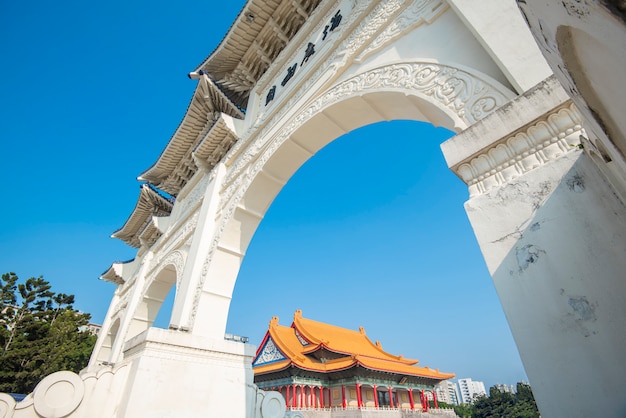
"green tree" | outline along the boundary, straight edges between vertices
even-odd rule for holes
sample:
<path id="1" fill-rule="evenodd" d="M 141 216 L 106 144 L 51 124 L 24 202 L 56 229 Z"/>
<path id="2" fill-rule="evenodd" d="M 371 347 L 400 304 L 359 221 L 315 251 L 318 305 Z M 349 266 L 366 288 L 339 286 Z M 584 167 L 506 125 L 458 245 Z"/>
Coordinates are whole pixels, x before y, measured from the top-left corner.
<path id="1" fill-rule="evenodd" d="M 53 292 L 49 283 L 42 278 L 30 278 L 21 284 L 16 273 L 7 273 L 2 275 L 0 283 L 0 392 L 21 393 L 29 393 L 43 377 L 60 370 L 69 370 L 77 372 L 86 366 L 91 352 L 97 338 L 80 328 L 89 324 L 90 315 L 76 311 L 73 307 L 74 296 Z"/>
<path id="2" fill-rule="evenodd" d="M 477 399 L 472 406 L 472 418 L 539 418 L 539 413 L 530 386 L 523 383 L 517 383 L 517 393 L 513 394 L 501 391 L 495 387 L 490 388 L 490 393 L 489 397 L 482 396 Z"/>
<path id="3" fill-rule="evenodd" d="M 472 418 L 473 410 L 473 405 L 462 404 L 460 405 L 454 405 L 453 408 L 455 413 L 458 417 L 465 418 Z"/>

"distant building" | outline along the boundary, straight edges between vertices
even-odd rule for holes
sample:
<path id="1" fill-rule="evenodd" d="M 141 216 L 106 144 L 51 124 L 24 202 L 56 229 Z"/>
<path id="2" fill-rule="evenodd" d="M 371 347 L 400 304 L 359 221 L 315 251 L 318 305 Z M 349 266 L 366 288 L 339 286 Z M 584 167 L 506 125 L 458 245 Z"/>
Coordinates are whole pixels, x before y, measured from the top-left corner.
<path id="1" fill-rule="evenodd" d="M 485 387 L 483 381 L 473 381 L 470 377 L 465 379 L 459 379 L 458 382 L 461 399 L 461 403 L 473 403 L 474 399 L 479 396 L 485 396 L 487 395 Z"/>
<path id="2" fill-rule="evenodd" d="M 296 311 L 292 326 L 279 326 L 278 318 L 274 317 L 253 361 L 254 381 L 260 389 L 278 391 L 284 396 L 288 409 L 305 411 L 303 415 L 308 416 L 310 410 L 331 408 L 338 411 L 346 409 L 367 409 L 396 410 L 396 416 L 402 416 L 401 410 L 429 410 L 428 400 L 432 398 L 437 409 L 435 386 L 443 380 L 453 378 L 454 374 L 440 372 L 436 369 L 416 366 L 417 361 L 394 355 L 383 350 L 380 342 L 373 342 L 367 337 L 363 328 L 355 331 L 304 318 L 301 311 Z M 344 412 L 336 412 L 343 417 Z"/>
<path id="3" fill-rule="evenodd" d="M 102 327 L 101 325 L 92 323 L 89 323 L 89 324 L 79 327 L 79 331 L 84 332 L 88 332 L 93 335 L 98 335 Z"/>
<path id="4" fill-rule="evenodd" d="M 444 402 L 451 405 L 456 405 L 460 404 L 460 397 L 458 387 L 456 383 L 450 380 L 443 381 L 435 386 L 436 395 L 440 402 Z"/>
<path id="5" fill-rule="evenodd" d="M 514 385 L 499 384 L 495 384 L 494 387 L 500 391 L 504 393 L 509 393 L 514 394 L 516 393 L 516 389 Z"/>

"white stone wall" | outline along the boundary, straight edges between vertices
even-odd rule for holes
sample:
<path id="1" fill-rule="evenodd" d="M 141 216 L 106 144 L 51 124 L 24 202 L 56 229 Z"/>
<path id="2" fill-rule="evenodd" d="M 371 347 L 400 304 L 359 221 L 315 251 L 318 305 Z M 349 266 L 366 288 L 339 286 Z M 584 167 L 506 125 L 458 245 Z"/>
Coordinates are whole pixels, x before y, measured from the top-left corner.
<path id="1" fill-rule="evenodd" d="M 626 66 L 626 50 L 624 46 L 626 35 L 626 7 L 623 1 L 609 0 L 582 1 L 576 0 L 518 0 L 519 9 L 523 12 L 538 46 L 558 79 L 584 116 L 588 139 L 587 147 L 597 155 L 596 161 L 623 200 L 626 196 L 626 121 L 622 111 L 626 106 L 626 97 L 623 79 L 623 70 Z"/>
<path id="2" fill-rule="evenodd" d="M 461 149 L 451 143 L 443 144 L 444 151 L 453 168 L 470 186 L 477 185 L 465 206 L 516 342 L 542 416 L 547 417 L 619 417 L 626 415 L 626 402 L 620 391 L 626 384 L 626 375 L 618 365 L 626 363 L 626 330 L 618 318 L 626 318 L 626 282 L 622 279 L 626 266 L 626 208 L 605 176 L 586 151 L 577 145 L 581 134 L 580 118 L 556 83 L 548 81 L 500 110 L 449 142 L 488 142 L 500 136 L 500 129 L 512 132 L 464 159 L 454 152 Z M 554 109 L 538 116 L 536 107 L 526 106 L 530 99 Z M 512 138 L 523 139 L 523 147 L 516 146 Z M 534 142 L 543 136 L 542 131 L 549 136 L 540 142 Z"/>

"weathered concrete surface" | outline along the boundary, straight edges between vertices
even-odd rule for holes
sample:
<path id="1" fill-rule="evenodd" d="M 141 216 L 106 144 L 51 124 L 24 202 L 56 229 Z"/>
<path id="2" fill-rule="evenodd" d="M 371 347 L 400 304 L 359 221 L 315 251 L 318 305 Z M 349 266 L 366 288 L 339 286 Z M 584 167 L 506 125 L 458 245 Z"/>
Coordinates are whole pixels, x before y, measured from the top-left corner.
<path id="1" fill-rule="evenodd" d="M 626 283 L 623 279 L 626 268 L 626 208 L 607 179 L 586 151 L 579 148 L 579 138 L 584 135 L 576 109 L 568 105 L 556 84 L 548 82 L 526 93 L 529 98 L 518 98 L 442 146 L 452 167 L 470 187 L 471 197 L 465 206 L 502 304 L 543 417 L 626 417 L 626 399 L 621 395 L 626 379 L 623 366 L 626 362 L 626 329 L 623 325 L 626 314 Z M 540 104 L 542 100 L 554 110 L 534 110 L 530 103 Z M 470 145 L 474 140 L 480 145 L 491 142 L 480 152 Z"/>

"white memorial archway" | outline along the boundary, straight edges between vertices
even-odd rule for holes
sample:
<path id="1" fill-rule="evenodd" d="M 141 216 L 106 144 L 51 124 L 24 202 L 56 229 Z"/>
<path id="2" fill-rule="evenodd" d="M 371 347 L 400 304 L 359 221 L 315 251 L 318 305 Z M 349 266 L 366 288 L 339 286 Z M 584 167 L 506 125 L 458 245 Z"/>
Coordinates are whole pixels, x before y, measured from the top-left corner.
<path id="1" fill-rule="evenodd" d="M 110 393 L 115 416 L 186 416 L 281 417 L 283 413 L 278 395 L 258 392 L 252 382 L 252 345 L 223 339 L 235 280 L 248 245 L 271 202 L 294 172 L 327 143 L 358 127 L 383 120 L 406 119 L 425 121 L 459 133 L 441 146 L 449 166 L 468 186 L 470 198 L 465 205 L 542 411 L 545 416 L 592 417 L 603 404 L 608 412 L 617 410 L 613 400 L 626 375 L 612 365 L 624 363 L 622 322 L 613 319 L 626 317 L 623 253 L 626 249 L 626 210 L 601 172 L 578 144 L 584 132 L 580 113 L 551 74 L 513 0 L 488 0 L 479 5 L 469 0 L 250 0 L 219 47 L 189 77 L 199 80 L 187 113 L 158 161 L 139 177 L 145 181 L 137 205 L 125 225 L 113 235 L 139 249 L 133 262 L 114 264 L 102 277 L 119 284 L 88 369 L 83 373 L 84 399 L 74 406 L 76 416 L 102 410 L 102 393 Z M 149 327 L 170 287 L 176 286 L 176 297 L 168 331 Z M 589 381 L 597 374 L 614 391 Z M 595 404 L 580 399 L 581 386 Z"/>
<path id="2" fill-rule="evenodd" d="M 245 150 L 241 157 L 246 162 L 238 174 L 233 171 L 225 180 L 219 219 L 212 245 L 204 257 L 202 273 L 194 291 L 200 298 L 180 297 L 171 322 L 201 335 L 218 336 L 225 333 L 229 304 L 240 264 L 255 230 L 275 197 L 293 174 L 312 156 L 324 146 L 345 133 L 366 125 L 384 120 L 411 119 L 433 123 L 458 132 L 507 101 L 512 93 L 493 80 L 484 81 L 468 72 L 443 65 L 417 62 L 393 64 L 356 75 L 326 91 L 300 111 L 288 117 L 288 126 L 276 128 L 277 136 L 258 138 L 263 144 L 251 144 L 251 150 Z M 221 311 L 214 308 L 222 305 Z"/>

